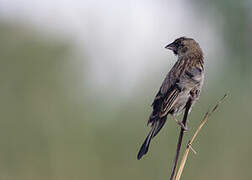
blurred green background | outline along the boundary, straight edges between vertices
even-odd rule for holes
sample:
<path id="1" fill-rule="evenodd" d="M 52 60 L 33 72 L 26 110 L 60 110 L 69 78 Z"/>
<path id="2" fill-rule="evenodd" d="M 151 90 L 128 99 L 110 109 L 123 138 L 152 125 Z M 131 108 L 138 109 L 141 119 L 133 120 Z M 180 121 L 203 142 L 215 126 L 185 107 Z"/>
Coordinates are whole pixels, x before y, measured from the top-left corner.
<path id="1" fill-rule="evenodd" d="M 163 79 L 176 58 L 162 47 L 166 44 L 183 35 L 195 38 L 201 45 L 205 54 L 206 68 L 207 73 L 203 91 L 199 100 L 189 117 L 189 125 L 190 131 L 186 133 L 185 142 L 189 140 L 203 116 L 225 93 L 229 93 L 228 97 L 214 114 L 200 133 L 194 145 L 197 155 L 191 153 L 181 179 L 227 179 L 231 180 L 242 179 L 251 179 L 252 143 L 251 139 L 252 115 L 251 107 L 252 75 L 251 71 L 252 65 L 252 35 L 252 1 L 201 1 L 197 0 L 191 1 L 122 1 L 110 0 L 106 2 L 92 1 L 45 1 L 40 3 L 29 0 L 1 1 L 0 12 L 0 112 L 1 116 L 0 127 L 0 180 L 33 180 L 45 179 L 52 180 L 83 179 L 89 180 L 134 179 L 168 179 L 170 173 L 179 131 L 178 125 L 170 118 L 160 134 L 152 142 L 149 153 L 140 161 L 136 161 L 136 154 L 149 129 L 146 122 L 151 111 L 150 105 Z"/>

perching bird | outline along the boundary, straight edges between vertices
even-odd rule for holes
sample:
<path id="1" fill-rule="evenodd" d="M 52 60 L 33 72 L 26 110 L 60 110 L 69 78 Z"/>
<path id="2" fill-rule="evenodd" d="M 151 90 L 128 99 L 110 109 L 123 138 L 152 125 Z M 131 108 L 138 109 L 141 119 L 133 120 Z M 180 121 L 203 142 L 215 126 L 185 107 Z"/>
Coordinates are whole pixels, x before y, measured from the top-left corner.
<path id="1" fill-rule="evenodd" d="M 198 43 L 194 39 L 185 37 L 180 37 L 170 44 L 165 47 L 166 48 L 173 51 L 175 55 L 178 55 L 178 60 L 169 72 L 163 82 L 152 104 L 153 110 L 150 116 L 147 124 L 151 124 L 151 129 L 140 149 L 137 156 L 138 160 L 149 151 L 148 150 L 152 137 L 153 139 L 161 129 L 165 123 L 168 115 L 169 114 L 176 120 L 175 116 L 182 112 L 185 108 L 190 99 L 190 103 L 189 111 L 194 103 L 198 100 L 203 83 L 204 77 L 204 68 L 203 53 Z M 176 121 L 181 125 L 182 128 L 187 129 L 180 121 Z"/>

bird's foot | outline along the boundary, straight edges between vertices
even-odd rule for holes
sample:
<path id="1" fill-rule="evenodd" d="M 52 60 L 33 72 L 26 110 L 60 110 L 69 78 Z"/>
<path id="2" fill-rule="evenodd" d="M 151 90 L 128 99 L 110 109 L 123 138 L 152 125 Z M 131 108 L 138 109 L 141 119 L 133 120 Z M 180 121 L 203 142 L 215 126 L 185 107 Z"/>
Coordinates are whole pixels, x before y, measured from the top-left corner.
<path id="1" fill-rule="evenodd" d="M 187 126 L 185 126 L 182 122 L 177 120 L 177 122 L 184 131 L 185 132 L 187 132 L 189 130 Z"/>
<path id="2" fill-rule="evenodd" d="M 189 130 L 187 126 L 184 125 L 181 121 L 177 120 L 175 116 L 173 115 L 171 115 L 175 121 L 176 121 L 179 126 L 180 124 L 180 127 L 185 131 L 183 132 L 187 132 Z"/>

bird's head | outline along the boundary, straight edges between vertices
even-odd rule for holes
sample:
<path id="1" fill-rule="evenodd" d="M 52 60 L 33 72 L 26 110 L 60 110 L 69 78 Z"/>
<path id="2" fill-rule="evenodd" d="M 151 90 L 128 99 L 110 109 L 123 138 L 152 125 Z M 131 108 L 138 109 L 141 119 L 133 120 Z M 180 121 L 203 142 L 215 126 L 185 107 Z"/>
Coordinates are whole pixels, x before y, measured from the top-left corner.
<path id="1" fill-rule="evenodd" d="M 185 37 L 181 37 L 175 40 L 175 41 L 171 43 L 164 47 L 166 48 L 173 51 L 175 55 L 181 56 L 189 54 L 202 54 L 202 51 L 199 45 L 194 39 Z"/>

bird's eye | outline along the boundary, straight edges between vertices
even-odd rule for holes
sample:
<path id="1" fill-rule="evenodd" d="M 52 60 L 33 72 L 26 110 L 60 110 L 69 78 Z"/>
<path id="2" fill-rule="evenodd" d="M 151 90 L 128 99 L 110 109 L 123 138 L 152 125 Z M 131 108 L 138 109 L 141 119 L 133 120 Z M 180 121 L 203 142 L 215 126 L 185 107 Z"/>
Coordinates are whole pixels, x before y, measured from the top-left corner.
<path id="1" fill-rule="evenodd" d="M 180 41 L 177 43 L 178 47 L 184 47 L 184 44 Z"/>

